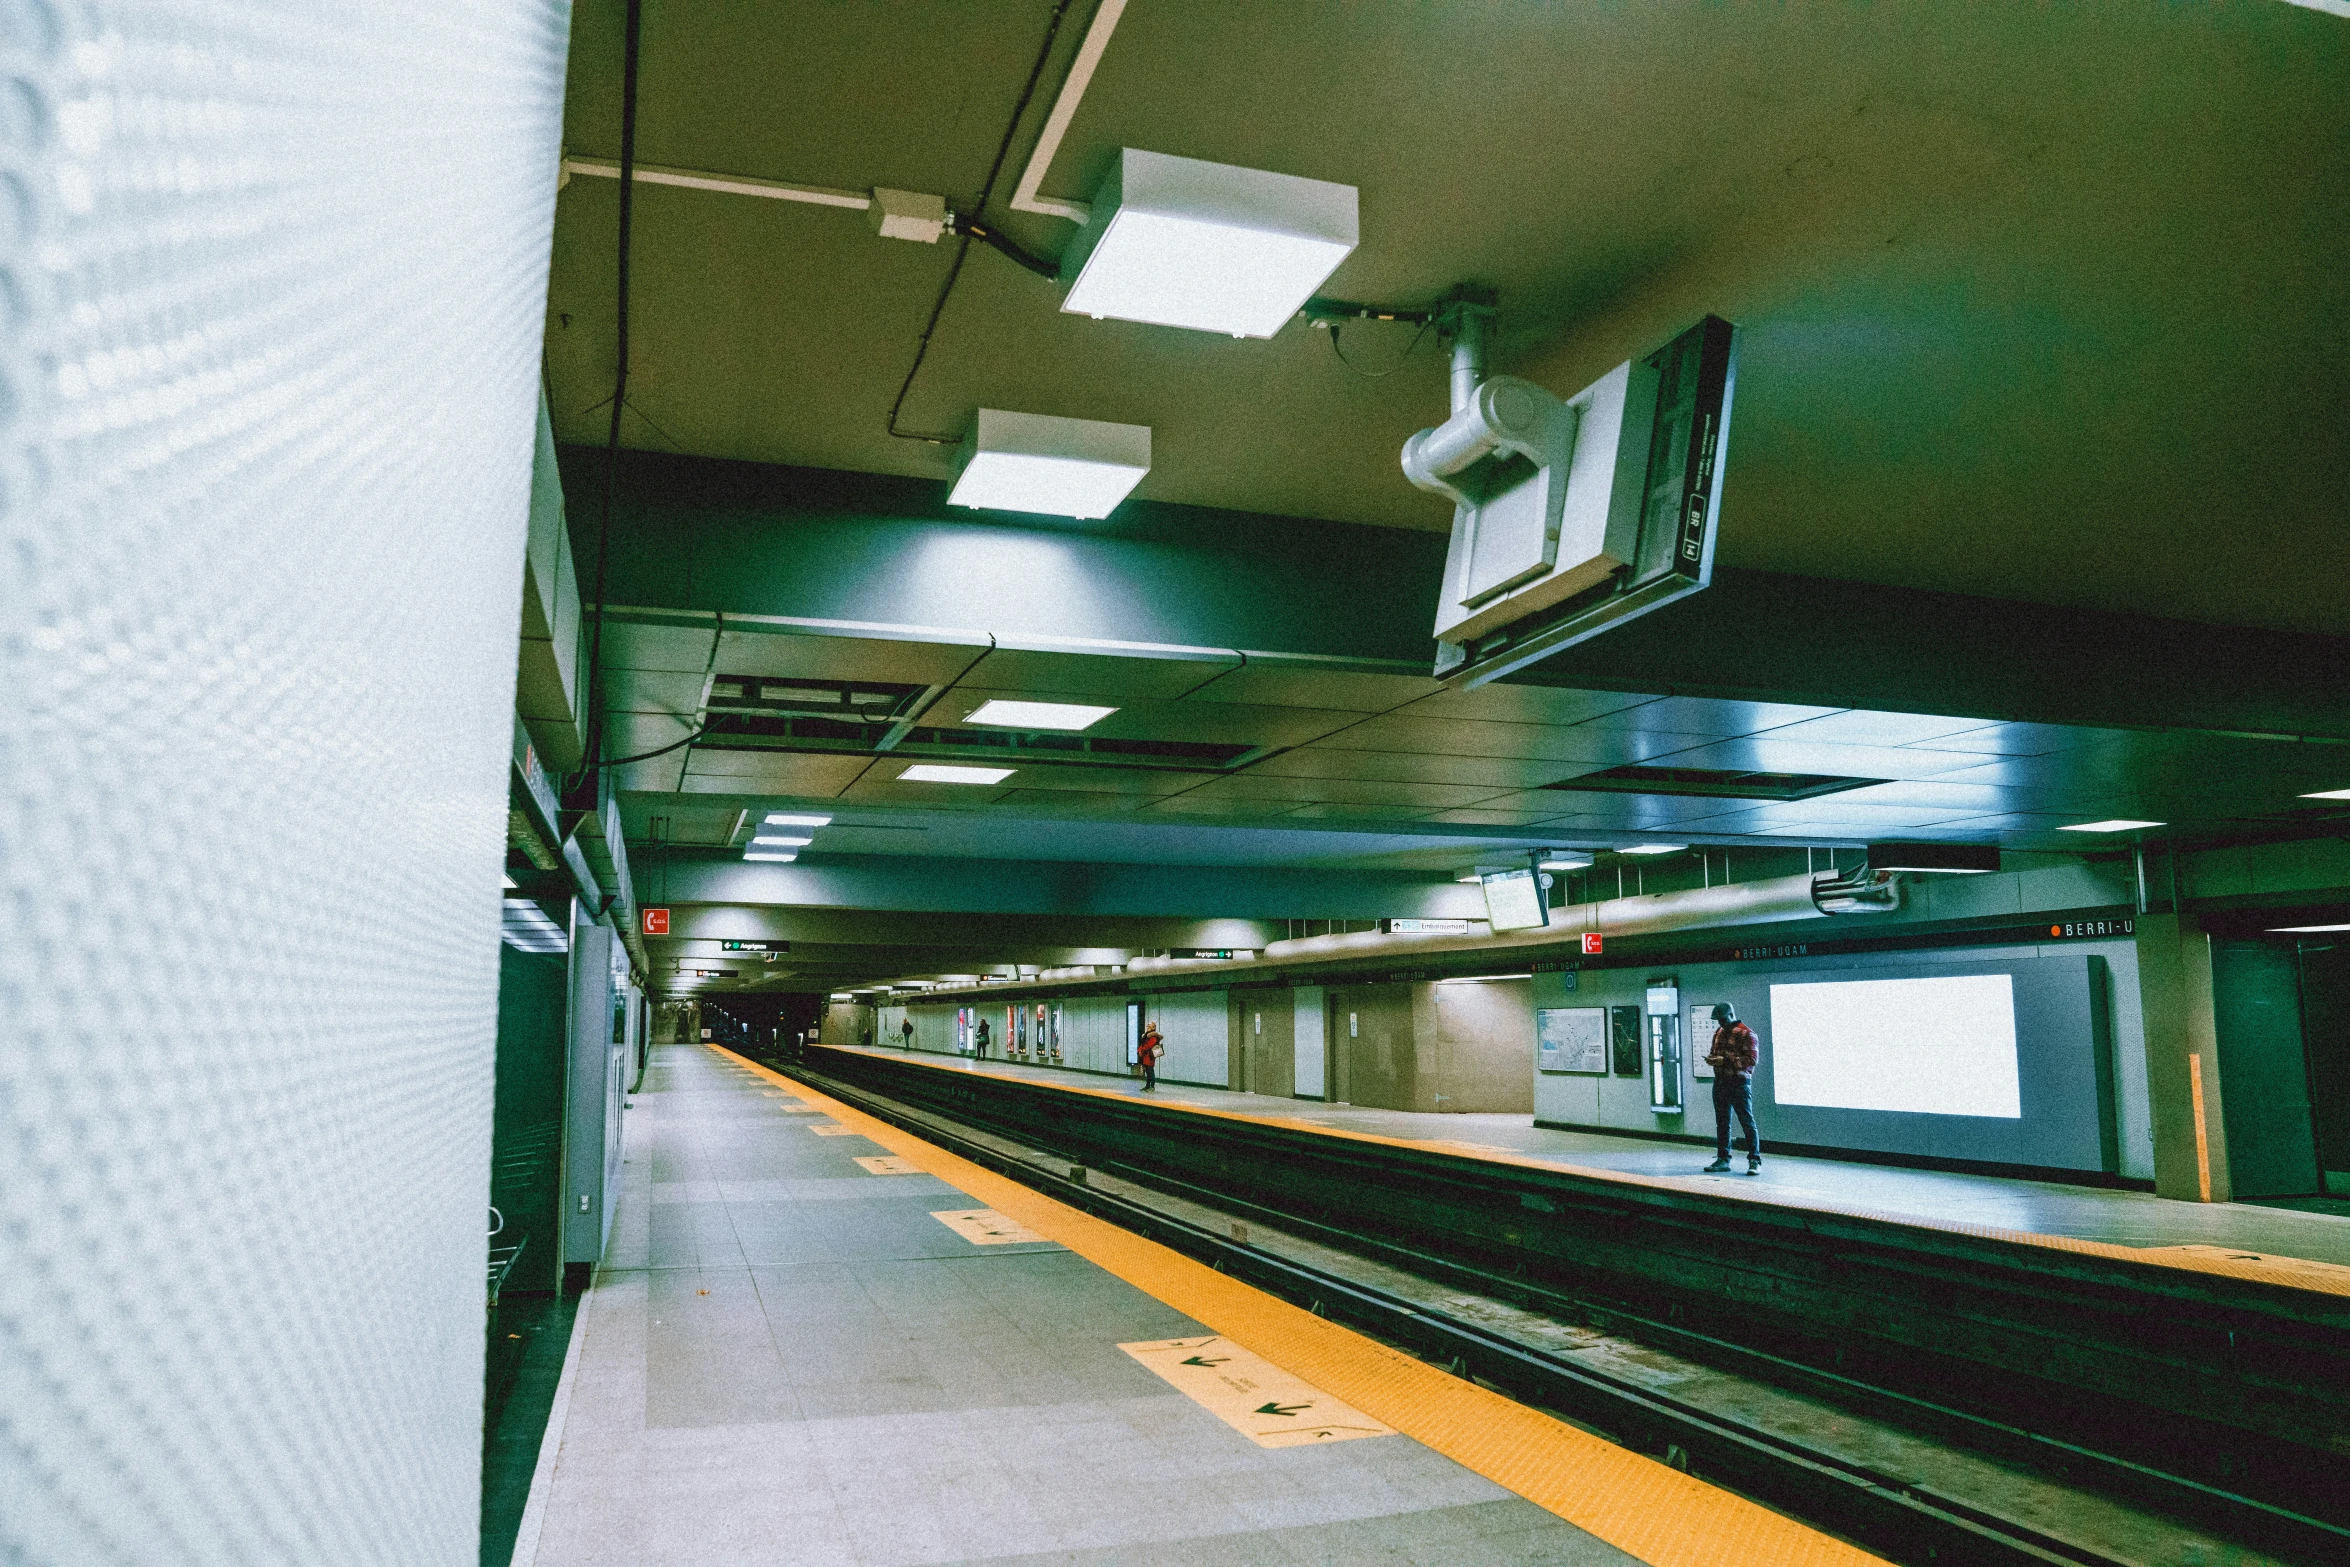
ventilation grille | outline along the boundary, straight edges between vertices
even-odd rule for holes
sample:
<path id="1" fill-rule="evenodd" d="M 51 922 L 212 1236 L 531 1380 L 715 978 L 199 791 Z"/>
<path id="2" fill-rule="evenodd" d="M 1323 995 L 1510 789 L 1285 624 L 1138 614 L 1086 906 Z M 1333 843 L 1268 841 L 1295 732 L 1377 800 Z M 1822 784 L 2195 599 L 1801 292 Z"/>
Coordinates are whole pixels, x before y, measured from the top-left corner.
<path id="1" fill-rule="evenodd" d="M 1264 755 L 1265 748 L 1249 744 L 1096 737 L 1073 733 L 902 726 L 895 722 L 715 712 L 709 714 L 709 727 L 695 743 L 701 749 L 900 755 L 910 757 L 1004 763 L 1021 761 L 1131 770 L 1222 772 L 1242 767 Z"/>
<path id="2" fill-rule="evenodd" d="M 711 714 L 730 713 L 828 718 L 858 722 L 890 722 L 903 718 L 917 706 L 928 687 L 904 683 L 862 682 L 720 674 L 714 678 L 706 706 Z"/>
<path id="3" fill-rule="evenodd" d="M 1543 786 L 1552 790 L 1726 797 L 1775 801 L 1802 800 L 1885 782 L 1881 779 L 1786 773 L 1626 765 Z"/>

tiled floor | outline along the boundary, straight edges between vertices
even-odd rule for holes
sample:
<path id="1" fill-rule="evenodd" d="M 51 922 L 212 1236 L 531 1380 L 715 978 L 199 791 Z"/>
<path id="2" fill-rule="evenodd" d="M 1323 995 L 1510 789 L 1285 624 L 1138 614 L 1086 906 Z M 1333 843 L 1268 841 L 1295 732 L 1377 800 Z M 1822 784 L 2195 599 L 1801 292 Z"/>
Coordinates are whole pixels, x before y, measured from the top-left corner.
<path id="1" fill-rule="evenodd" d="M 2203 1204 L 2170 1200 L 2143 1193 L 1785 1156 L 1770 1157 L 1760 1178 L 1703 1175 L 1711 1148 L 1534 1127 L 1527 1115 L 1443 1114 L 1383 1110 L 1162 1084 L 1155 1097 L 1250 1114 L 1300 1118 L 1313 1124 L 1392 1137 L 1483 1144 L 1567 1165 L 1684 1180 L 1718 1192 L 1784 1204 L 1853 1207 L 1935 1223 L 1977 1225 L 2136 1246 L 2213 1245 L 2350 1266 L 2350 1217 L 2245 1204 Z M 1033 1077 L 1096 1090 L 1139 1092 L 1133 1080 L 997 1061 L 975 1063 L 934 1055 L 915 1055 L 912 1059 L 1011 1077 Z M 901 1051 L 873 1050 L 871 1054 L 902 1059 Z"/>
<path id="2" fill-rule="evenodd" d="M 1207 1330 L 1053 1243 L 974 1246 L 930 1215 L 981 1204 L 934 1177 L 868 1175 L 854 1160 L 886 1151 L 860 1136 L 820 1136 L 762 1081 L 695 1045 L 661 1046 L 628 1119 L 626 1183 L 610 1255 L 583 1307 L 586 1328 L 531 1567 L 763 1564 L 1630 1563 L 1633 1559 L 1400 1434 L 1308 1448 L 1260 1449 L 1116 1347 Z"/>

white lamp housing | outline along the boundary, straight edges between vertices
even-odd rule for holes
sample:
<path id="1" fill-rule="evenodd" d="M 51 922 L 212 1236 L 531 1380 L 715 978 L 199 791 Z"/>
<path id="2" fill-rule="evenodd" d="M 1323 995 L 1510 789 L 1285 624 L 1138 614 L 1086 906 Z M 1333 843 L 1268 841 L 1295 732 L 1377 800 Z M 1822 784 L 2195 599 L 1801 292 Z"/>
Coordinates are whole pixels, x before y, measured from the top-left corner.
<path id="1" fill-rule="evenodd" d="M 1358 191 L 1352 186 L 1126 148 L 1092 202 L 1086 226 L 1064 256 L 1061 277 L 1067 288 L 1064 311 L 1259 338 L 1273 337 L 1358 243 Z"/>
<path id="2" fill-rule="evenodd" d="M 949 505 L 1084 518 L 1105 518 L 1150 469 L 1150 427 L 982 408 L 961 454 L 959 474 L 948 497 Z"/>

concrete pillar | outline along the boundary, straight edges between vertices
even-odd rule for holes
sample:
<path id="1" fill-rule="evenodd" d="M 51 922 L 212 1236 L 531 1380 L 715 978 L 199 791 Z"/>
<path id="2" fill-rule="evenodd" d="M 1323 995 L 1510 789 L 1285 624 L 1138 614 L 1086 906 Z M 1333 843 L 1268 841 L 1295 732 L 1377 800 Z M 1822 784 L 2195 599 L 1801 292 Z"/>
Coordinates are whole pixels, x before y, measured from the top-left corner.
<path id="1" fill-rule="evenodd" d="M 2146 914 L 2136 917 L 2136 939 L 2157 1194 L 2167 1197 L 2208 1202 L 2231 1199 L 2215 1021 L 2211 940 L 2190 920 L 2175 914 Z"/>

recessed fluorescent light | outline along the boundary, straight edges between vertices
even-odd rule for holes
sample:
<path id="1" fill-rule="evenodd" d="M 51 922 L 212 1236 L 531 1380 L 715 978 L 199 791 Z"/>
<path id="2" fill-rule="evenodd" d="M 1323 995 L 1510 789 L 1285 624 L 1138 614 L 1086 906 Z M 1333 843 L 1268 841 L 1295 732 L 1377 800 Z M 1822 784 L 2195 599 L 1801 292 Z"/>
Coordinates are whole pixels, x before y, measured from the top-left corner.
<path id="1" fill-rule="evenodd" d="M 1546 857 L 1539 861 L 1539 868 L 1543 870 L 1557 871 L 1562 870 L 1570 871 L 1588 868 L 1594 863 L 1590 857 L 1561 857 Z"/>
<path id="2" fill-rule="evenodd" d="M 796 852 L 781 852 L 753 851 L 744 853 L 743 859 L 750 861 L 760 861 L 786 863 L 795 861 L 797 857 Z"/>
<path id="3" fill-rule="evenodd" d="M 1119 710 L 1114 707 L 1015 700 L 991 699 L 967 715 L 966 723 L 1037 730 L 1080 731 Z"/>
<path id="4" fill-rule="evenodd" d="M 764 848 L 804 847 L 812 844 L 812 837 L 802 836 L 761 834 L 750 840 L 754 845 Z"/>
<path id="5" fill-rule="evenodd" d="M 1482 880 L 1481 874 L 1473 870 L 1456 876 L 1455 880 L 1457 884 L 1481 884 Z"/>
<path id="6" fill-rule="evenodd" d="M 971 785 L 993 785 L 1012 775 L 1016 769 L 936 764 L 916 764 L 905 769 L 896 776 L 902 781 Z"/>
<path id="7" fill-rule="evenodd" d="M 2313 792 L 2303 794 L 2299 797 L 2306 799 L 2350 801 L 2350 788 Z"/>
<path id="8" fill-rule="evenodd" d="M 948 504 L 973 508 L 1085 518 L 1106 518 L 1151 468 L 1149 427 L 982 408 L 961 453 L 959 474 L 948 497 Z"/>
<path id="9" fill-rule="evenodd" d="M 2272 933 L 2330 933 L 2350 931 L 2350 923 L 2332 923 L 2311 925 L 2269 928 Z"/>
<path id="10" fill-rule="evenodd" d="M 1530 972 L 1519 972 L 1470 976 L 1458 976 L 1448 977 L 1438 980 L 1438 984 L 1480 983 L 1528 979 L 1532 977 Z"/>
<path id="11" fill-rule="evenodd" d="M 831 824 L 833 818 L 828 815 L 773 813 L 764 816 L 763 820 L 765 825 L 776 826 L 823 827 Z"/>
<path id="12" fill-rule="evenodd" d="M 2110 819 L 2093 822 L 2063 826 L 2060 830 L 2076 832 L 2105 833 L 2122 832 L 2163 826 L 2164 822 L 2127 819 Z"/>
<path id="13" fill-rule="evenodd" d="M 1625 855 L 1659 855 L 1683 852 L 1688 846 L 1681 844 L 1645 844 L 1622 848 L 1618 852 Z"/>
<path id="14" fill-rule="evenodd" d="M 1352 186 L 1126 148 L 1094 198 L 1086 226 L 1064 256 L 1061 277 L 1070 286 L 1062 308 L 1067 312 L 1262 338 L 1275 335 L 1357 245 L 1359 192 Z"/>

